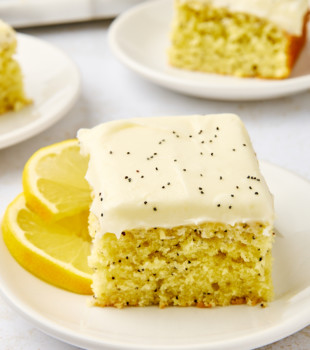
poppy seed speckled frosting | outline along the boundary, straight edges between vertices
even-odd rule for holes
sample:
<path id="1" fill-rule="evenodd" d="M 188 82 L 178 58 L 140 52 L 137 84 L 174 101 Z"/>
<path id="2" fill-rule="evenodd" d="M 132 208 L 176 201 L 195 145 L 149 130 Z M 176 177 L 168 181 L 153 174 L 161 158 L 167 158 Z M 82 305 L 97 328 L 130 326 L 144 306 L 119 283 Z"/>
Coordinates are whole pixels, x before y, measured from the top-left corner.
<path id="1" fill-rule="evenodd" d="M 248 134 L 238 116 L 230 114 L 220 115 L 148 118 L 131 119 L 105 123 L 89 130 L 80 130 L 78 136 L 83 152 L 90 155 L 89 167 L 86 177 L 93 189 L 94 200 L 91 210 L 100 221 L 101 233 L 112 232 L 118 236 L 126 229 L 161 227 L 166 228 L 183 225 L 197 225 L 207 221 L 224 223 L 233 225 L 237 222 L 250 222 L 261 220 L 268 222 L 273 222 L 273 199 L 261 174 Z"/>

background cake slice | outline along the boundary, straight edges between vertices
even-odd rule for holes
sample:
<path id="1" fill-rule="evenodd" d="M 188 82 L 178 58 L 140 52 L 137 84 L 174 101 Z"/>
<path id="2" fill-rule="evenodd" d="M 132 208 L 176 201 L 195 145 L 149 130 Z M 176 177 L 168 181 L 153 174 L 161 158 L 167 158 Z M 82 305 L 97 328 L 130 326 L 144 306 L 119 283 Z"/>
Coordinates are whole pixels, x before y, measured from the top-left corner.
<path id="1" fill-rule="evenodd" d="M 219 305 L 263 303 L 272 299 L 271 256 L 273 237 L 273 199 L 262 176 L 248 135 L 239 117 L 231 114 L 218 115 L 150 118 L 133 119 L 104 123 L 92 129 L 81 129 L 78 134 L 82 151 L 90 157 L 86 178 L 93 191 L 89 229 L 93 239 L 93 248 L 89 263 L 94 270 L 93 283 L 94 298 L 97 305 L 122 307 L 128 305 L 146 306 L 155 304 L 164 307 L 170 305 L 208 307 Z"/>
<path id="2" fill-rule="evenodd" d="M 171 36 L 171 46 L 169 50 L 169 60 L 172 65 L 178 68 L 246 77 L 276 78 L 276 79 L 288 77 L 306 41 L 308 0 L 257 0 L 253 1 L 243 0 L 175 0 L 175 11 Z"/>
<path id="3" fill-rule="evenodd" d="M 20 109 L 31 102 L 26 96 L 24 90 L 22 73 L 18 62 L 12 57 L 15 53 L 17 44 L 15 33 L 13 29 L 7 24 L 0 20 L 0 115 L 11 110 L 16 111 Z"/>

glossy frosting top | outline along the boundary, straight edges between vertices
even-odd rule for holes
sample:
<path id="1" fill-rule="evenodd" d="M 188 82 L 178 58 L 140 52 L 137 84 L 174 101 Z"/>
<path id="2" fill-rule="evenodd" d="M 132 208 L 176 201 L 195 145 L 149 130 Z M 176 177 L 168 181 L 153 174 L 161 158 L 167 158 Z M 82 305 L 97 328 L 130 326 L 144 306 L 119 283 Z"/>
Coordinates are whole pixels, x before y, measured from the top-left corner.
<path id="1" fill-rule="evenodd" d="M 86 178 L 93 189 L 94 199 L 91 210 L 100 221 L 101 233 L 111 232 L 119 236 L 122 231 L 137 228 L 163 227 L 168 228 L 184 225 L 196 225 L 208 221 L 232 224 L 240 222 L 263 221 L 269 223 L 273 223 L 273 199 L 260 172 L 257 160 L 246 129 L 238 116 L 230 114 L 221 115 L 145 118 L 140 118 L 108 122 L 91 129 L 82 129 L 77 133 L 83 154 L 89 154 L 90 160 Z"/>
<path id="2" fill-rule="evenodd" d="M 304 17 L 308 10 L 308 0 L 178 0 L 182 3 L 189 3 L 190 6 L 199 8 L 203 4 L 209 4 L 218 7 L 224 7 L 233 12 L 240 12 L 254 15 L 260 18 L 268 20 L 287 32 L 298 36 L 302 34 L 303 22 Z"/>

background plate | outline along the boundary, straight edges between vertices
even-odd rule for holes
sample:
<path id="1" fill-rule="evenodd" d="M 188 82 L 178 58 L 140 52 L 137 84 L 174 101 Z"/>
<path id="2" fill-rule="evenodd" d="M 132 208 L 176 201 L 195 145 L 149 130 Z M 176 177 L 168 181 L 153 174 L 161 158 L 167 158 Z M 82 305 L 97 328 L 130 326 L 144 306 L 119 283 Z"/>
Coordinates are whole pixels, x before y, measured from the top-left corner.
<path id="1" fill-rule="evenodd" d="M 0 116 L 0 149 L 18 143 L 31 137 L 41 132 L 49 127 L 63 117 L 64 117 L 74 104 L 80 92 L 80 76 L 76 66 L 73 62 L 67 55 L 57 48 L 48 43 L 25 34 L 17 34 L 18 46 L 18 53 L 16 57 L 20 64 L 23 72 L 26 92 L 27 96 L 33 100 L 32 104 L 17 112 L 9 112 Z"/>
<path id="2" fill-rule="evenodd" d="M 143 3 L 134 7 L 118 17 L 113 23 L 109 35 L 109 41 L 111 49 L 120 60 L 131 69 L 145 78 L 157 84 L 182 93 L 195 96 L 223 100 L 254 100 L 269 99 L 292 94 L 300 92 L 310 88 L 310 35 L 303 51 L 290 77 L 282 80 L 269 80 L 246 78 L 239 78 L 181 70 L 168 65 L 167 58 L 167 50 L 169 46 L 170 30 L 172 18 L 172 0 L 157 0 Z"/>

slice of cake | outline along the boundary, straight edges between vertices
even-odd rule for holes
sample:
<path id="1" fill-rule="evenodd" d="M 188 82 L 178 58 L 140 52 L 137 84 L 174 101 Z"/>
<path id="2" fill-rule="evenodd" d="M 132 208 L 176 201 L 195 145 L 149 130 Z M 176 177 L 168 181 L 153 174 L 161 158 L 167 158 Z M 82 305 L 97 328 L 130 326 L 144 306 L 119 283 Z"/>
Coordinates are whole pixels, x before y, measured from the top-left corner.
<path id="1" fill-rule="evenodd" d="M 24 106 L 32 102 L 25 96 L 23 84 L 23 79 L 21 69 L 17 61 L 13 57 L 16 50 L 17 43 L 14 30 L 7 24 L 0 20 L 0 115 L 11 110 L 15 111 L 19 110 Z"/>
<path id="2" fill-rule="evenodd" d="M 122 307 L 128 305 L 140 306 L 155 305 L 162 307 L 170 305 L 207 307 L 219 305 L 264 303 L 272 299 L 273 292 L 271 276 L 273 231 L 273 199 L 262 176 L 247 131 L 238 116 L 230 114 L 217 115 L 129 119 L 104 123 L 92 129 L 81 129 L 78 134 L 82 152 L 90 157 L 86 178 L 93 191 L 89 228 L 93 241 L 93 247 L 89 262 L 94 271 L 92 286 L 96 305 Z"/>
<path id="3" fill-rule="evenodd" d="M 279 79 L 288 77 L 306 41 L 308 0 L 257 0 L 253 1 L 243 0 L 175 0 L 175 13 L 172 27 L 171 44 L 169 51 L 169 60 L 172 66 L 185 69 L 245 77 L 254 77 Z"/>

